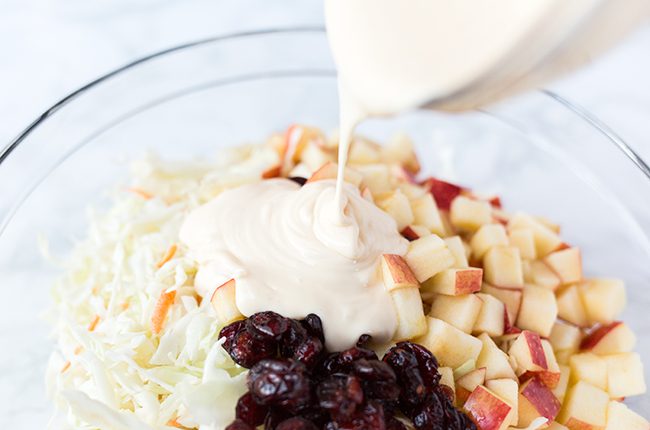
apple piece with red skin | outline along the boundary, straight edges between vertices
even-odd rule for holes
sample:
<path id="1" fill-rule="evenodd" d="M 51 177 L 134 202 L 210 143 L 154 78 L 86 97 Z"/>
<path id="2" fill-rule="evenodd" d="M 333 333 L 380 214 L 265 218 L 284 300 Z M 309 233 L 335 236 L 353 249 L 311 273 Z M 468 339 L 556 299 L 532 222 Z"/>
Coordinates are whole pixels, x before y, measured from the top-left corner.
<path id="1" fill-rule="evenodd" d="M 226 324 L 242 318 L 243 316 L 238 309 L 236 303 L 236 283 L 234 279 L 230 279 L 215 289 L 211 297 L 210 302 L 216 313 L 218 320 Z"/>
<path id="2" fill-rule="evenodd" d="M 564 425 L 571 430 L 603 430 L 607 422 L 607 411 L 609 404 L 609 397 L 606 392 L 584 381 L 580 381 L 568 389 L 561 411 L 556 418 L 559 423 Z"/>
<path id="3" fill-rule="evenodd" d="M 462 295 L 474 293 L 481 289 L 482 282 L 483 270 L 479 268 L 450 268 L 441 271 L 428 280 L 422 283 L 422 293 L 442 294 L 447 295 Z"/>
<path id="4" fill-rule="evenodd" d="M 545 351 L 539 334 L 531 331 L 523 330 L 517 337 L 511 345 L 507 353 L 516 364 L 516 374 L 521 375 L 527 372 L 536 372 L 548 370 L 548 364 Z"/>
<path id="5" fill-rule="evenodd" d="M 419 284 L 415 276 L 406 262 L 400 255 L 392 254 L 383 254 L 381 260 L 383 279 L 385 285 L 388 291 L 392 291 L 401 288 L 419 288 Z"/>
<path id="6" fill-rule="evenodd" d="M 632 330 L 624 323 L 620 321 L 617 321 L 598 327 L 590 332 L 580 343 L 580 349 L 584 350 L 588 350 L 597 354 L 603 355 L 629 352 L 634 349 L 636 342 L 636 337 Z"/>
<path id="7" fill-rule="evenodd" d="M 555 388 L 552 389 L 554 395 L 562 402 L 565 396 L 568 387 L 570 375 L 570 370 L 569 366 L 565 365 L 559 365 L 560 373 L 560 377 L 557 384 Z"/>
<path id="8" fill-rule="evenodd" d="M 455 383 L 456 389 L 455 388 L 457 402 L 463 405 L 469 396 L 479 385 L 484 385 L 486 378 L 486 368 L 477 368 L 460 377 Z"/>
<path id="9" fill-rule="evenodd" d="M 261 175 L 262 179 L 267 179 L 279 177 L 281 174 L 281 165 L 278 164 L 270 167 L 264 170 Z"/>
<path id="10" fill-rule="evenodd" d="M 519 389 L 518 408 L 519 421 L 517 426 L 524 427 L 530 425 L 533 421 L 539 417 L 545 417 L 549 422 L 554 420 L 559 412 L 561 407 L 561 403 L 544 383 L 536 377 L 529 379 L 521 385 Z"/>
<path id="11" fill-rule="evenodd" d="M 518 422 L 518 390 L 519 386 L 517 382 L 511 379 L 493 379 L 486 381 L 485 386 L 509 404 L 512 408 L 509 415 L 508 420 L 510 426 L 516 426 Z"/>
<path id="12" fill-rule="evenodd" d="M 525 381 L 531 377 L 536 377 L 551 389 L 557 387 L 561 377 L 561 371 L 550 342 L 546 339 L 542 339 L 541 342 L 547 364 L 547 368 L 544 370 L 529 370 L 520 375 L 520 380 Z"/>
<path id="13" fill-rule="evenodd" d="M 439 208 L 445 210 L 449 210 L 452 202 L 456 197 L 460 195 L 464 188 L 460 186 L 451 183 L 432 177 L 430 177 L 421 182 L 421 185 L 425 187 L 433 196 Z"/>
<path id="14" fill-rule="evenodd" d="M 483 386 L 478 386 L 470 395 L 462 407 L 476 425 L 479 430 L 504 430 L 508 428 L 510 421 L 510 413 L 513 408 L 503 399 L 490 390 Z"/>

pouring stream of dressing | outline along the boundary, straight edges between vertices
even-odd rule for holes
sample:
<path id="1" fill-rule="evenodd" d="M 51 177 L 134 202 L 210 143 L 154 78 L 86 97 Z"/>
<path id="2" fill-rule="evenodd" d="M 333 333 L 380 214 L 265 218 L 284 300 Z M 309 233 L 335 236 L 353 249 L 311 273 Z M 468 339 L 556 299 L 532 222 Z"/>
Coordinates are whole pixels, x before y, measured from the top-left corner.
<path id="1" fill-rule="evenodd" d="M 378 267 L 381 253 L 404 255 L 408 242 L 399 234 L 394 220 L 371 202 L 364 200 L 358 189 L 343 181 L 352 134 L 356 125 L 369 115 L 386 115 L 421 106 L 447 110 L 467 110 L 535 86 L 573 68 L 621 37 L 650 14 L 650 1 L 628 0 L 624 8 L 614 0 L 510 0 L 479 2 L 472 0 L 325 0 L 325 6 L 329 40 L 339 70 L 340 136 L 337 180 L 314 181 L 301 187 L 285 179 L 268 180 L 228 190 L 188 215 L 179 235 L 199 264 L 194 286 L 203 297 L 210 297 L 218 286 L 235 278 L 237 307 L 245 316 L 270 309 L 290 318 L 301 318 L 314 312 L 322 318 L 329 350 L 340 350 L 353 346 L 361 334 L 371 334 L 378 342 L 390 341 L 398 323 L 390 296 L 384 287 Z"/>

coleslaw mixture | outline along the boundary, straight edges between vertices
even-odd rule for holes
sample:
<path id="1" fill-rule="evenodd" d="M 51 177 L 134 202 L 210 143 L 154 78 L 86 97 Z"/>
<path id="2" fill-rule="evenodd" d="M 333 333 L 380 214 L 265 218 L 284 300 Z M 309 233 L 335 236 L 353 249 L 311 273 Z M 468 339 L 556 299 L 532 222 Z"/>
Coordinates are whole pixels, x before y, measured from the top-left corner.
<path id="1" fill-rule="evenodd" d="M 178 240 L 178 231 L 187 212 L 217 195 L 221 190 L 259 180 L 262 172 L 278 162 L 277 152 L 267 145 L 240 147 L 221 152 L 214 163 L 196 162 L 167 163 L 151 157 L 134 164 L 132 185 L 114 190 L 112 209 L 104 214 L 91 213 L 88 237 L 77 244 L 72 254 L 64 263 L 65 274 L 56 284 L 53 291 L 55 306 L 49 314 L 59 346 L 50 358 L 47 374 L 48 391 L 56 404 L 57 412 L 49 425 L 54 429 L 92 429 L 137 430 L 186 428 L 208 430 L 225 428 L 234 418 L 236 400 L 246 391 L 244 369 L 234 364 L 217 339 L 222 325 L 216 318 L 208 300 L 202 302 L 192 287 L 196 266 Z"/>

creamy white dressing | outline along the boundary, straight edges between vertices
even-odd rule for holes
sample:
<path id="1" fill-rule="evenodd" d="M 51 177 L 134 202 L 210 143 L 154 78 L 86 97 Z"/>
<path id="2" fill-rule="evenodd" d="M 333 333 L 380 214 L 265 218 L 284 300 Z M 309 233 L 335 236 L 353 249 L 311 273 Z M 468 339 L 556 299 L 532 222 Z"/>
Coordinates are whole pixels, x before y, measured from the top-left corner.
<path id="1" fill-rule="evenodd" d="M 396 328 L 396 317 L 391 298 L 383 284 L 378 266 L 381 253 L 405 254 L 407 242 L 399 233 L 393 219 L 361 196 L 358 189 L 347 183 L 342 186 L 343 215 L 341 219 L 335 195 L 335 180 L 325 180 L 308 183 L 302 187 L 287 179 L 272 179 L 226 191 L 208 203 L 191 212 L 181 228 L 180 238 L 189 248 L 200 267 L 195 279 L 195 288 L 204 297 L 210 297 L 217 286 L 232 278 L 236 280 L 236 304 L 244 316 L 269 309 L 291 318 L 301 318 L 315 312 L 323 321 L 327 345 L 331 350 L 340 350 L 352 346 L 361 334 L 369 334 L 379 341 L 389 341 Z"/>

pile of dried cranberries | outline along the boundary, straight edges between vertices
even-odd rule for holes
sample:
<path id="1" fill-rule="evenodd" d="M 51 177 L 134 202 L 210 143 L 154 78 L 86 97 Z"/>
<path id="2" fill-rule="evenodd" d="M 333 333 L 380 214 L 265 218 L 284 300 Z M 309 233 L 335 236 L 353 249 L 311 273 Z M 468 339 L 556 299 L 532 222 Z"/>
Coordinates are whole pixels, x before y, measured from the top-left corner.
<path id="1" fill-rule="evenodd" d="M 300 321 L 285 318 L 272 311 L 256 313 L 247 319 L 235 322 L 223 328 L 219 336 L 225 338 L 223 346 L 236 363 L 250 369 L 247 382 L 249 391 L 239 399 L 236 409 L 236 419 L 226 430 L 253 430 L 263 424 L 265 429 L 278 430 L 405 430 L 408 419 L 418 430 L 476 430 L 476 425 L 464 414 L 453 407 L 447 387 L 439 384 L 438 364 L 434 356 L 422 346 L 408 342 L 400 342 L 389 350 L 380 361 L 374 351 L 366 347 L 371 337 L 363 335 L 356 346 L 341 352 L 330 353 L 325 349 L 322 325 L 319 317 L 313 314 Z"/>

